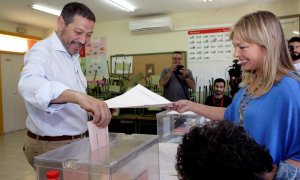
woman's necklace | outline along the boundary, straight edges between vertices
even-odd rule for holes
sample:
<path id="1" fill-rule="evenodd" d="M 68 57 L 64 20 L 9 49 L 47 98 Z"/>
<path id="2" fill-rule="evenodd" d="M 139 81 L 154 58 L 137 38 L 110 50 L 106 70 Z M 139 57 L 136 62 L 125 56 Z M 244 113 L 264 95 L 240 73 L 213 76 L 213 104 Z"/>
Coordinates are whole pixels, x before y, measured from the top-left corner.
<path id="1" fill-rule="evenodd" d="M 240 103 L 239 118 L 239 120 L 238 121 L 240 126 L 243 126 L 244 120 L 244 112 L 246 108 L 246 107 L 251 100 L 252 100 L 255 93 L 261 86 L 262 85 L 262 81 L 261 80 L 254 90 L 250 93 L 249 92 L 249 96 L 247 96 L 247 91 L 248 93 L 247 87 L 246 89 L 242 96 L 242 99 Z"/>

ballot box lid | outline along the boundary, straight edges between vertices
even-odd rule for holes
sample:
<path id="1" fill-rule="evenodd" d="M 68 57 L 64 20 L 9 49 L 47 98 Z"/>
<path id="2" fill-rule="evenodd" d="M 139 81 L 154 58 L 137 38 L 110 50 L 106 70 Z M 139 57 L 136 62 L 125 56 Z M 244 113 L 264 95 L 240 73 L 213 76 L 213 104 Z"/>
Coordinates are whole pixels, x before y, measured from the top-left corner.
<path id="1" fill-rule="evenodd" d="M 124 166 L 130 161 L 146 151 L 151 147 L 153 152 L 149 153 L 158 153 L 158 135 L 135 134 L 113 133 L 109 133 L 109 145 L 99 148 L 93 151 L 91 149 L 89 138 L 85 138 L 72 143 L 61 147 L 54 150 L 38 156 L 34 157 L 34 163 L 35 167 L 39 168 L 56 169 L 63 170 L 61 169 L 69 170 L 73 169 L 77 171 L 91 171 L 94 173 L 100 173 L 106 172 L 111 173 L 115 172 L 119 169 Z"/>

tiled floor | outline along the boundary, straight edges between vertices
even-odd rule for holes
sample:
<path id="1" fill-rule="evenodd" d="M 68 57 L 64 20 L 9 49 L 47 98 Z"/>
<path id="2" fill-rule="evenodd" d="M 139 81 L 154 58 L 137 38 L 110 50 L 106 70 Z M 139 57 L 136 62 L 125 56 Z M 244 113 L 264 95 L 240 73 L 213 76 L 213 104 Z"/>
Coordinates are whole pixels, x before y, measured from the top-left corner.
<path id="1" fill-rule="evenodd" d="M 33 168 L 29 165 L 24 155 L 22 150 L 24 139 L 26 135 L 26 131 L 24 130 L 14 132 L 1 135 L 0 136 L 0 180 L 36 180 L 36 173 Z"/>

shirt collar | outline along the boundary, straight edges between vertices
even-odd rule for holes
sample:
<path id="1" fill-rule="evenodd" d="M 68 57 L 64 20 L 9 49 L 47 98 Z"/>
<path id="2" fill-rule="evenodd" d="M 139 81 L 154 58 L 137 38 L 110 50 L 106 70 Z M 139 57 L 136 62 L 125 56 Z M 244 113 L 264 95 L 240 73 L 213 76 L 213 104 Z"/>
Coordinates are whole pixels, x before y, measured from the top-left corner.
<path id="1" fill-rule="evenodd" d="M 57 35 L 55 31 L 51 34 L 50 39 L 51 47 L 56 50 L 59 51 L 65 52 L 67 55 L 73 58 L 77 59 L 79 57 L 79 53 L 74 55 L 70 55 L 66 50 L 61 41 Z"/>

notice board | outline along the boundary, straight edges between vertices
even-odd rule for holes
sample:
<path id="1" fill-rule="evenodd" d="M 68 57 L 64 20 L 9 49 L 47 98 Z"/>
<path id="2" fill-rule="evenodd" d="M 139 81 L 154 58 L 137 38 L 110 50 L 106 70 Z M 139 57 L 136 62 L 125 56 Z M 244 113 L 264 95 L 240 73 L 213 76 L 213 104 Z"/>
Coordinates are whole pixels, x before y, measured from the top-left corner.
<path id="1" fill-rule="evenodd" d="M 110 57 L 110 68 L 109 73 L 112 74 L 116 72 L 115 67 L 116 65 L 114 64 L 116 59 L 121 60 L 117 62 L 121 62 L 123 58 L 126 66 L 128 65 L 128 59 L 132 60 L 132 62 L 131 66 L 129 70 L 129 79 L 131 79 L 138 75 L 142 73 L 144 78 L 139 83 L 143 85 L 146 85 L 145 78 L 152 75 L 160 75 L 164 68 L 166 68 L 171 67 L 172 61 L 172 57 L 173 51 L 171 52 L 149 53 L 139 54 L 130 54 L 114 55 Z M 183 64 L 186 68 L 186 51 L 179 51 L 182 52 L 183 58 Z M 126 75 L 128 72 L 128 68 L 124 66 L 124 71 Z"/>
<path id="2" fill-rule="evenodd" d="M 234 58 L 233 55 L 233 47 L 232 43 L 230 39 L 230 33 L 231 29 L 227 27 L 223 27 L 223 28 L 203 29 L 188 31 L 188 66 L 192 70 L 194 77 L 197 77 L 197 86 L 206 86 L 214 82 L 210 82 L 212 79 L 221 78 L 228 80 L 229 78 L 228 70 L 233 63 L 232 62 Z"/>

